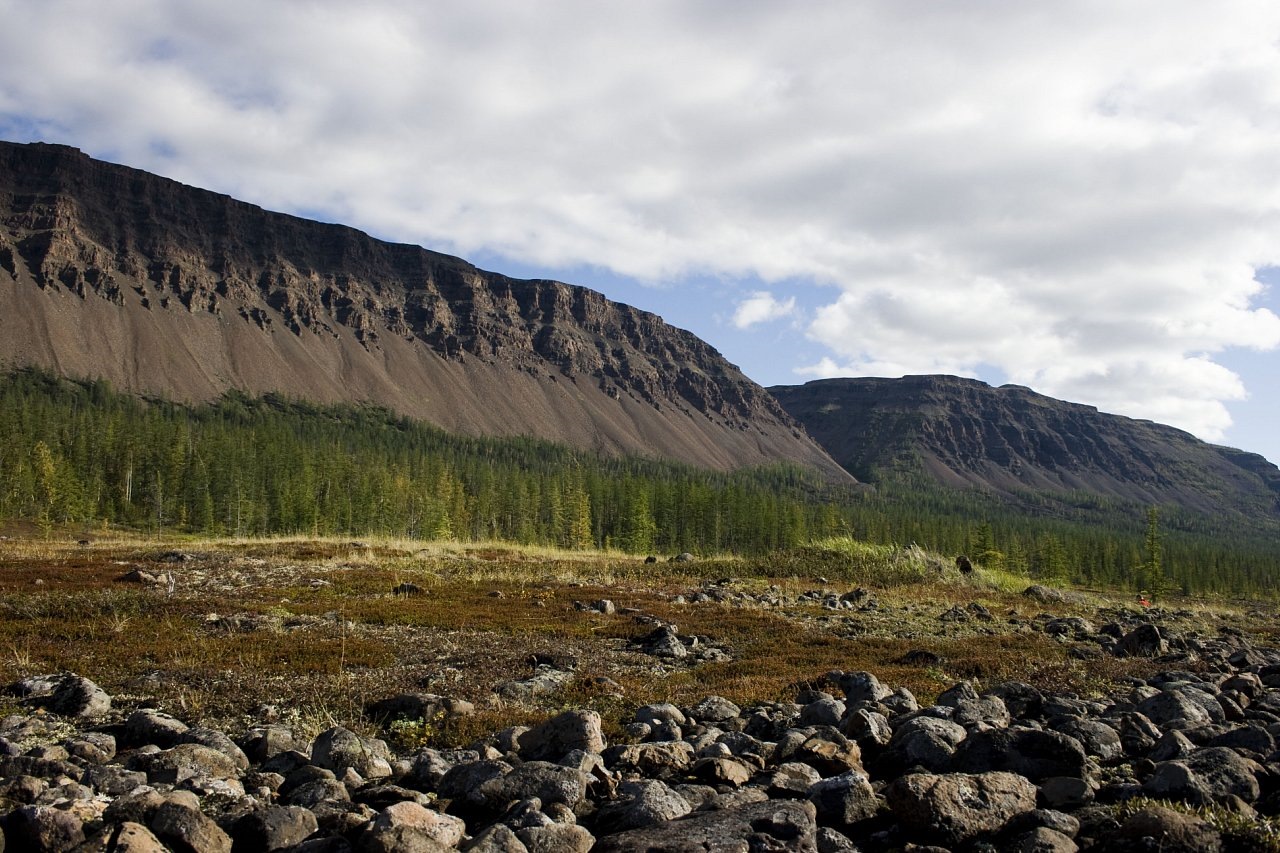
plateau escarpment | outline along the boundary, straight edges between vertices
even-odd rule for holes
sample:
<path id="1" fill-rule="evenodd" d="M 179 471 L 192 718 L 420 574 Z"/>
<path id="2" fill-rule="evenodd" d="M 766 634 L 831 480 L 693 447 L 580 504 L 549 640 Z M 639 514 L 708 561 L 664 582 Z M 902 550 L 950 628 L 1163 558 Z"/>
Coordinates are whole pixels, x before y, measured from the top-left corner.
<path id="1" fill-rule="evenodd" d="M 0 143 L 0 365 L 39 365 L 69 376 L 100 377 L 125 390 L 189 401 L 207 400 L 233 388 L 250 393 L 278 392 L 321 402 L 373 402 L 458 433 L 535 436 L 595 451 L 662 456 L 720 470 L 785 460 L 818 469 L 835 480 L 849 478 L 766 393 L 698 337 L 667 325 L 660 317 L 607 299 L 593 290 L 552 281 L 523 281 L 480 270 L 460 259 L 413 246 L 383 242 L 353 229 L 284 215 L 126 167 L 95 161 L 72 147 Z"/>
<path id="2" fill-rule="evenodd" d="M 1057 400 L 1016 385 L 993 387 L 979 381 L 949 376 L 908 376 L 900 379 L 862 378 L 822 380 L 770 390 L 832 456 L 858 478 L 873 481 L 923 475 L 930 483 L 957 488 L 977 487 L 1004 494 L 1027 493 L 1081 495 L 1148 504 L 1172 504 L 1207 514 L 1233 513 L 1273 521 L 1280 517 L 1280 469 L 1257 454 L 1211 445 L 1173 427 L 1100 412 L 1096 408 Z"/>

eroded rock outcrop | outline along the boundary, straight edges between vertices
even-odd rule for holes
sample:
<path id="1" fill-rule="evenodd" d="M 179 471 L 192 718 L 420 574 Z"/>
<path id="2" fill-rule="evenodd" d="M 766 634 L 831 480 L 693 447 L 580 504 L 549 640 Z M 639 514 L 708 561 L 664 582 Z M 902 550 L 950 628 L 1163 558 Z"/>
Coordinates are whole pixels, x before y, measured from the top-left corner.
<path id="1" fill-rule="evenodd" d="M 479 270 L 465 261 L 414 246 L 382 242 L 353 229 L 283 215 L 129 168 L 97 161 L 65 146 L 0 143 L 0 364 L 37 364 L 72 376 L 105 378 L 118 388 L 184 400 L 207 400 L 233 388 L 256 394 L 276 392 L 323 402 L 375 402 L 458 433 L 530 435 L 599 451 L 653 454 L 721 470 L 783 459 L 820 469 L 833 480 L 849 479 L 773 399 L 703 341 L 650 313 L 608 300 L 596 291 L 552 281 L 522 281 Z"/>

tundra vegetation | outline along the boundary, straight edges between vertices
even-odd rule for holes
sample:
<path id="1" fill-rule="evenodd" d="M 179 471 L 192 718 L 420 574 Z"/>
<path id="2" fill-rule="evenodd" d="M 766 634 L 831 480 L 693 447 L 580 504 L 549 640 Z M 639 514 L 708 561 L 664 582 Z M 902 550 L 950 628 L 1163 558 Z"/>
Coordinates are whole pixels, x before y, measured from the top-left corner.
<path id="1" fill-rule="evenodd" d="M 1128 595 L 1087 594 L 1032 584 L 1020 576 L 978 567 L 966 571 L 933 552 L 835 538 L 779 554 L 654 561 L 630 554 L 476 542 L 320 537 L 216 538 L 95 531 L 79 540 L 13 523 L 0 547 L 0 681 L 11 686 L 0 702 L 0 776 L 0 826 L 23 849 L 59 849 L 57 831 L 106 840 L 145 830 L 182 849 L 198 849 L 194 829 L 170 826 L 165 809 L 198 808 L 214 849 L 228 849 L 260 822 L 306 817 L 298 837 L 344 836 L 360 849 L 399 849 L 392 825 L 410 802 L 442 811 L 459 837 L 483 838 L 514 822 L 504 796 L 480 802 L 491 783 L 464 783 L 470 771 L 581 776 L 591 796 L 575 804 L 579 849 L 649 849 L 616 831 L 624 825 L 660 833 L 661 822 L 614 824 L 613 812 L 640 807 L 641 790 L 680 791 L 683 815 L 698 792 L 725 800 L 679 831 L 737 832 L 722 822 L 769 807 L 800 826 L 778 831 L 794 850 L 856 837 L 870 849 L 897 849 L 907 840 L 1012 842 L 1055 826 L 1076 836 L 1083 850 L 1119 826 L 1144 838 L 1184 833 L 1245 849 L 1280 850 L 1269 774 L 1260 767 L 1244 802 L 1191 788 L 1161 789 L 1207 737 L 1266 736 L 1265 729 L 1177 716 L 1205 713 L 1184 701 L 1189 680 L 1236 696 L 1246 687 L 1260 710 L 1276 674 L 1276 612 L 1268 603 L 1160 600 L 1144 609 Z M 532 755 L 524 739 L 563 721 L 599 721 L 599 771 L 559 770 Z M 83 773 L 95 786 L 150 782 L 162 792 L 80 800 L 54 776 L 70 769 L 58 750 L 110 735 L 122 756 Z M 659 751 L 668 735 L 652 709 L 685 709 L 687 739 L 704 730 L 699 760 L 628 777 L 629 743 Z M 970 725 L 968 752 L 950 745 L 926 773 L 899 774 L 911 732 L 941 708 Z M 86 674 L 109 696 L 110 708 L 64 720 L 38 689 Z M 1098 733 L 1130 730 L 1119 712 L 1140 700 L 1159 710 L 1166 691 L 1180 706 L 1128 754 Z M 222 731 L 252 749 L 285 734 L 308 755 L 256 753 L 249 770 L 224 769 L 196 744 L 228 744 Z M 317 782 L 341 738 L 352 739 L 371 763 L 323 784 L 337 800 L 302 804 L 297 786 Z M 731 753 L 726 744 L 781 750 L 816 732 L 827 739 L 791 761 Z M 988 808 L 956 817 L 945 794 L 951 784 L 980 785 Z M 1006 728 L 1012 737 L 1063 741 L 1043 754 L 1027 745 L 980 746 Z M 1075 725 L 1094 758 L 1056 751 L 1076 742 L 1055 729 Z M 1010 756 L 1063 768 L 1004 772 Z M 194 727 L 178 744 L 145 726 Z M 553 816 L 555 802 L 528 800 L 518 807 Z M 938 717 L 932 721 L 962 736 L 966 728 Z M 1035 811 L 1037 784 L 1050 809 Z M 141 796 L 151 810 L 129 811 Z"/>

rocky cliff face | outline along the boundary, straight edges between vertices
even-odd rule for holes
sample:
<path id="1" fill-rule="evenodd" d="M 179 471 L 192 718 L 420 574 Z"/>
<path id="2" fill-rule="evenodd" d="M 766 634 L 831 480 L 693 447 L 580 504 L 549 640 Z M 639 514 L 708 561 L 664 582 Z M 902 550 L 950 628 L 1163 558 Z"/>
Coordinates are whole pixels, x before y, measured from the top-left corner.
<path id="1" fill-rule="evenodd" d="M 1280 469 L 1259 455 L 1211 445 L 1172 427 L 1099 412 L 1096 408 L 1055 400 L 1020 386 L 993 387 L 978 381 L 946 376 L 910 376 L 899 379 L 834 379 L 769 389 L 827 450 L 856 477 L 868 480 L 924 474 L 935 482 L 957 487 L 984 487 L 999 492 L 1077 492 L 1150 504 L 1172 503 L 1204 512 L 1236 511 L 1253 516 L 1280 516 Z"/>
<path id="2" fill-rule="evenodd" d="M 610 301 L 597 292 L 553 281 L 520 281 L 480 270 L 462 260 L 413 246 L 385 243 L 353 229 L 282 215 L 133 169 L 92 160 L 74 148 L 0 143 L 0 364 L 39 364 L 69 375 L 101 377 L 124 389 L 188 400 L 208 399 L 234 387 L 251 393 L 277 391 L 320 401 L 372 401 L 460 433 L 508 435 L 528 434 L 608 453 L 646 453 L 722 469 L 786 460 L 822 469 L 831 477 L 848 478 L 771 397 L 696 336 L 668 325 L 658 316 Z"/>

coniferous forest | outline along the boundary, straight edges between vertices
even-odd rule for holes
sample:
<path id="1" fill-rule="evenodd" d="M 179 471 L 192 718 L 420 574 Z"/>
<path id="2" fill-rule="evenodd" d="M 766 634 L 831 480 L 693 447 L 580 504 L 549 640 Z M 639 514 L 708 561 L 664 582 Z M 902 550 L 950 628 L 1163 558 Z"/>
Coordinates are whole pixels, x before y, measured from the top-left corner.
<path id="1" fill-rule="evenodd" d="M 659 460 L 599 456 L 531 438 L 478 438 L 453 435 L 374 406 L 323 406 L 270 395 L 255 399 L 233 392 L 210 404 L 188 406 L 118 394 L 103 382 L 66 380 L 32 369 L 0 377 L 0 520 L 30 519 L 49 531 L 61 525 L 110 525 L 221 536 L 280 534 L 367 535 L 472 541 L 500 540 L 572 549 L 613 548 L 633 553 L 727 553 L 761 555 L 842 537 L 970 555 L 981 565 L 1033 578 L 1107 587 L 1195 593 L 1270 594 L 1280 571 L 1280 532 L 1251 521 L 1186 513 L 1174 507 L 1136 507 L 1083 495 L 1069 502 L 1028 493 L 1016 502 L 975 491 L 948 490 L 909 478 L 879 483 L 875 488 L 832 486 L 804 469 L 780 466 L 722 474 Z"/>

